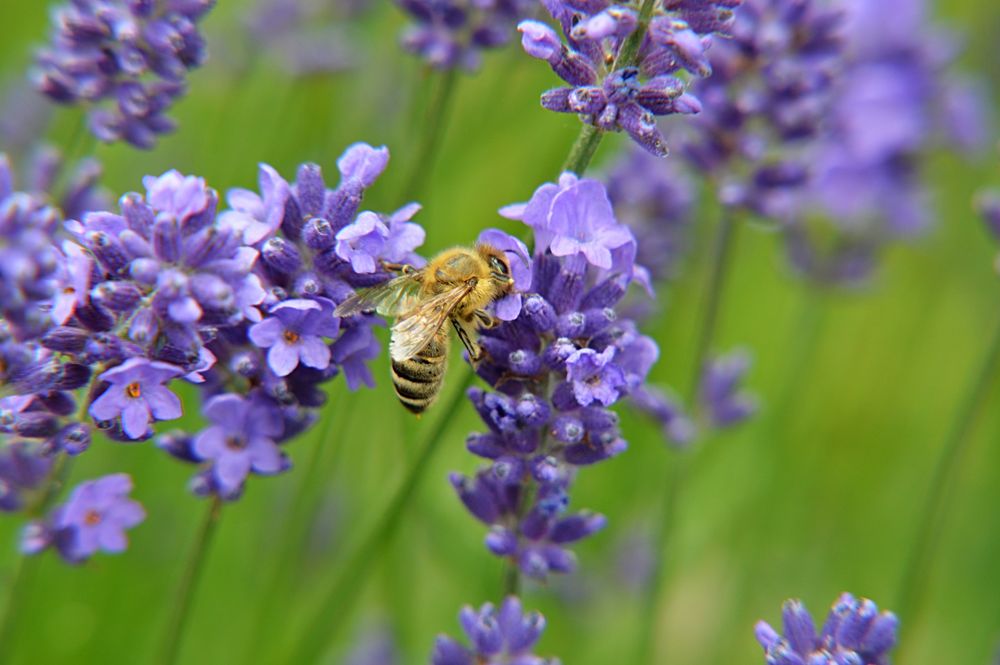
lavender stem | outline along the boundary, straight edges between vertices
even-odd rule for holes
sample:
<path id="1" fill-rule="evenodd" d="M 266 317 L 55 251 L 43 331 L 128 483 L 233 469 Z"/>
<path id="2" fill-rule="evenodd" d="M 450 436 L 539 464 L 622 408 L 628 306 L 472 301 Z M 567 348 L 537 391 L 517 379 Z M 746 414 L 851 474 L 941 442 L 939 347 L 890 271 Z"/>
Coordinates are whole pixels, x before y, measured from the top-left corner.
<path id="1" fill-rule="evenodd" d="M 321 455 L 324 445 L 330 445 L 334 422 L 338 423 L 342 435 L 346 429 L 347 420 L 357 410 L 342 408 L 348 403 L 345 398 L 335 402 L 338 408 L 332 412 L 328 410 L 313 449 L 305 465 L 305 477 L 301 479 L 288 512 L 289 518 L 282 533 L 277 539 L 279 550 L 276 564 L 271 567 L 269 579 L 263 587 L 265 591 L 258 606 L 243 662 L 251 662 L 260 653 L 269 635 L 268 626 L 282 606 L 278 599 L 279 594 L 292 575 L 300 570 L 295 558 L 301 557 L 306 550 L 311 533 L 310 527 L 315 521 L 320 509 L 322 494 L 311 490 L 316 487 L 326 487 L 320 478 L 332 478 L 343 447 L 338 444 L 333 452 L 333 459 L 325 466 L 321 461 Z"/>
<path id="2" fill-rule="evenodd" d="M 925 499 L 919 525 L 897 588 L 895 606 L 900 617 L 910 625 L 915 625 L 925 596 L 928 578 L 945 520 L 955 474 L 960 467 L 967 450 L 971 432 L 984 406 L 1000 365 L 1000 322 L 998 322 L 983 358 L 957 410 L 955 419 L 943 443 Z M 913 631 L 902 631 L 897 655 L 898 662 L 907 662 L 904 651 L 910 644 L 907 638 Z"/>
<path id="3" fill-rule="evenodd" d="M 187 561 L 177 588 L 177 592 L 164 630 L 160 653 L 156 661 L 160 665 L 173 665 L 177 660 L 190 612 L 195 591 L 204 566 L 204 562 L 212 541 L 221 512 L 221 499 L 215 494 L 211 500 Z"/>
<path id="4" fill-rule="evenodd" d="M 433 164 L 440 147 L 442 131 L 446 123 L 446 117 L 456 84 L 457 71 L 454 67 L 442 74 L 428 106 L 423 130 L 414 157 L 410 179 L 404 191 L 404 200 L 412 200 L 417 193 L 424 191 L 427 176 L 433 172 Z"/>
<path id="5" fill-rule="evenodd" d="M 352 553 L 338 575 L 331 584 L 318 609 L 306 623 L 306 629 L 299 634 L 297 641 L 291 649 L 292 658 L 282 658 L 284 662 L 301 663 L 317 662 L 342 628 L 346 627 L 348 618 L 356 606 L 356 600 L 375 566 L 382 558 L 425 472 L 454 420 L 455 415 L 466 399 L 466 389 L 472 382 L 475 373 L 466 369 L 459 386 L 440 409 L 440 413 L 419 455 L 388 506 L 369 533 Z"/>
<path id="6" fill-rule="evenodd" d="M 676 455 L 671 466 L 670 476 L 663 494 L 659 518 L 653 541 L 655 547 L 651 578 L 640 601 L 641 607 L 640 616 L 645 618 L 640 624 L 640 634 L 637 640 L 636 663 L 652 662 L 653 640 L 657 618 L 657 609 L 664 593 L 666 553 L 671 546 L 676 522 L 678 500 L 692 464 L 691 453 L 684 451 Z M 736 222 L 731 210 L 723 209 L 713 247 L 710 270 L 706 287 L 707 298 L 701 318 L 688 397 L 692 410 L 696 407 L 704 365 L 715 336 L 724 287 L 734 243 Z"/>
<path id="7" fill-rule="evenodd" d="M 573 145 L 567 158 L 562 167 L 562 171 L 571 171 L 581 177 L 588 167 L 604 135 L 604 131 L 592 125 L 583 124 L 579 134 Z"/>

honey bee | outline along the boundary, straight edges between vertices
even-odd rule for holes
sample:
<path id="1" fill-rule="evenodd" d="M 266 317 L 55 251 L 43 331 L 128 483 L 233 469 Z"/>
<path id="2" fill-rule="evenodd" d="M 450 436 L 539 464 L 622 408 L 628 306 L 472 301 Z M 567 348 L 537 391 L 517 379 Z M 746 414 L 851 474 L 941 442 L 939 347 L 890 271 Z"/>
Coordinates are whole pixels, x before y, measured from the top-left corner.
<path id="1" fill-rule="evenodd" d="M 446 324 L 449 320 L 474 363 L 483 355 L 477 339 L 479 329 L 495 327 L 496 319 L 485 310 L 488 305 L 510 293 L 514 285 L 509 262 L 503 251 L 484 243 L 473 247 L 456 247 L 443 251 L 431 259 L 425 267 L 417 269 L 407 265 L 385 266 L 402 273 L 384 284 L 360 290 L 338 306 L 334 314 L 343 317 L 370 311 L 396 319 L 391 329 L 390 353 L 392 378 L 396 395 L 404 407 L 419 415 L 432 404 L 439 392 L 447 366 L 449 340 Z"/>

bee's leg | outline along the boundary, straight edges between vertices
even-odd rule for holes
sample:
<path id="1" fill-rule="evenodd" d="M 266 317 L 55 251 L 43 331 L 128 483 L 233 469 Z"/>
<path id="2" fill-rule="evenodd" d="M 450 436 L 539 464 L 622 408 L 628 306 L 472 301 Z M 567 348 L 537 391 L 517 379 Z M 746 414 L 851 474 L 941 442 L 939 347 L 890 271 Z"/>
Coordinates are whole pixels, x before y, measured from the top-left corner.
<path id="1" fill-rule="evenodd" d="M 414 268 L 410 264 L 394 263 L 385 261 L 381 261 L 382 268 L 388 272 L 398 273 L 404 275 L 413 272 Z"/>
<path id="2" fill-rule="evenodd" d="M 476 329 L 458 316 L 449 317 L 460 340 L 468 351 L 470 359 L 474 366 L 480 361 L 483 356 L 483 352 L 481 347 L 475 340 Z"/>
<path id="3" fill-rule="evenodd" d="M 484 310 L 478 309 L 473 312 L 473 316 L 479 328 L 486 329 L 490 329 L 495 327 L 499 324 L 499 320 Z"/>

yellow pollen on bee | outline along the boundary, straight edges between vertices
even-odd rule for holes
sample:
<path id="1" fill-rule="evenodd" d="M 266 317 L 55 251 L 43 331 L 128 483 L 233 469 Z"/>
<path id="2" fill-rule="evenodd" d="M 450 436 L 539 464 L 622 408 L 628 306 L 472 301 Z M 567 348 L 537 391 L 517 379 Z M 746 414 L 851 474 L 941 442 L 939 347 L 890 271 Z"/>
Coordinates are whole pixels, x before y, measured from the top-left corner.
<path id="1" fill-rule="evenodd" d="M 74 287 L 70 286 L 68 286 L 64 288 L 62 292 L 67 295 L 75 294 L 76 291 Z"/>
<path id="2" fill-rule="evenodd" d="M 296 332 L 290 330 L 286 330 L 283 334 L 285 341 L 289 343 L 295 343 L 299 341 L 300 337 Z"/>
<path id="3" fill-rule="evenodd" d="M 88 510 L 85 514 L 83 520 L 86 525 L 90 526 L 94 526 L 100 523 L 102 519 L 101 514 L 95 510 Z"/>
<path id="4" fill-rule="evenodd" d="M 138 382 L 134 382 L 129 384 L 126 388 L 126 392 L 129 397 L 134 398 L 139 398 L 141 395 L 141 387 Z"/>

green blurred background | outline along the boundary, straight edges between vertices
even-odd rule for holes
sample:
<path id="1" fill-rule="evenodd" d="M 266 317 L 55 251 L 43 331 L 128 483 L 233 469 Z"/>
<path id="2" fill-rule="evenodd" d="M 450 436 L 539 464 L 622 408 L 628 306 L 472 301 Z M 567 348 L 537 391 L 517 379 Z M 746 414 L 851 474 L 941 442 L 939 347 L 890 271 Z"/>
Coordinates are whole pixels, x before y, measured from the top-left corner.
<path id="1" fill-rule="evenodd" d="M 860 291 L 820 293 L 790 275 L 775 234 L 742 228 L 720 319 L 719 348 L 747 347 L 756 359 L 748 382 L 764 405 L 758 418 L 703 443 L 679 498 L 676 537 L 668 557 L 666 596 L 652 618 L 640 612 L 639 591 L 621 576 L 623 562 L 648 536 L 677 452 L 665 446 L 656 427 L 630 412 L 623 417 L 628 453 L 581 473 L 571 501 L 609 516 L 609 528 L 580 546 L 578 574 L 525 590 L 525 605 L 542 610 L 549 624 L 538 651 L 572 665 L 628 662 L 641 621 L 656 621 L 657 663 L 762 663 L 751 629 L 759 617 L 775 622 L 783 599 L 800 596 L 818 616 L 845 589 L 891 609 L 943 440 L 1000 317 L 1000 285 L 992 266 L 997 249 L 971 210 L 970 197 L 984 183 L 1000 183 L 995 159 L 972 166 L 953 154 L 934 154 L 926 170 L 936 196 L 937 227 L 919 243 L 890 250 L 876 278 Z M 244 499 L 226 506 L 193 603 L 181 663 L 238 663 L 266 652 L 283 654 L 352 551 L 376 523 L 434 424 L 435 412 L 416 422 L 395 405 L 383 356 L 373 366 L 379 387 L 349 395 L 337 380 L 322 424 L 288 447 L 296 468 L 280 477 L 251 479 Z M 203 176 L 221 192 L 233 186 L 256 187 L 256 164 L 265 160 L 290 179 L 298 163 L 315 160 L 332 176 L 342 148 L 357 140 L 388 145 L 393 155 L 388 171 L 366 197 L 365 207 L 392 211 L 411 169 L 427 99 L 437 80 L 395 45 L 404 18 L 391 3 L 379 2 L 356 26 L 366 50 L 357 69 L 331 76 L 291 80 L 262 52 L 241 75 L 242 19 L 251 3 L 226 1 L 206 18 L 210 61 L 190 76 L 190 94 L 172 111 L 180 129 L 146 153 L 121 145 L 95 149 L 111 191 L 141 189 L 140 176 L 173 168 Z M 17 663 L 141 663 L 150 661 L 206 504 L 185 490 L 191 470 L 151 445 L 99 442 L 73 466 L 72 481 L 116 471 L 132 473 L 149 518 L 132 532 L 129 552 L 70 567 L 46 553 L 18 612 L 14 642 L 0 645 L 0 656 Z M 494 211 L 555 177 L 579 126 L 575 118 L 541 111 L 537 95 L 556 81 L 549 69 L 512 47 L 488 56 L 478 75 L 460 77 L 438 158 L 420 195 L 427 253 L 472 240 L 483 227 L 506 224 Z M 466 405 L 445 429 L 445 439 L 362 595 L 330 626 L 332 662 L 342 662 L 355 644 L 388 630 L 405 663 L 426 662 L 436 633 L 458 634 L 457 610 L 499 598 L 501 564 L 482 545 L 485 529 L 466 514 L 445 478 L 450 470 L 473 471 L 478 463 L 463 447 L 465 434 L 481 426 Z M 1000 640 L 1000 532 L 995 525 L 1000 499 L 1000 388 L 994 380 L 948 498 L 945 526 L 936 542 L 922 612 L 902 617 L 909 644 L 904 665 L 992 662 Z M 648 329 L 662 349 L 654 380 L 685 387 L 702 297 L 711 218 L 698 218 L 698 243 L 679 280 L 661 292 L 663 308 Z M 0 5 L 0 80 L 19 77 L 48 33 L 48 2 L 5 0 Z M 939 1 L 935 9 L 942 21 L 966 32 L 970 44 L 960 64 L 1000 83 L 996 46 L 1000 9 L 978 0 Z M 0 594 L 14 570 L 21 519 L 6 516 L 0 523 Z M 75 111 L 59 110 L 46 135 L 67 146 L 79 118 Z M 598 152 L 598 167 L 625 144 L 613 136 Z M 291 537 L 295 557 L 282 555 Z M 455 371 L 445 392 L 459 387 Z"/>

